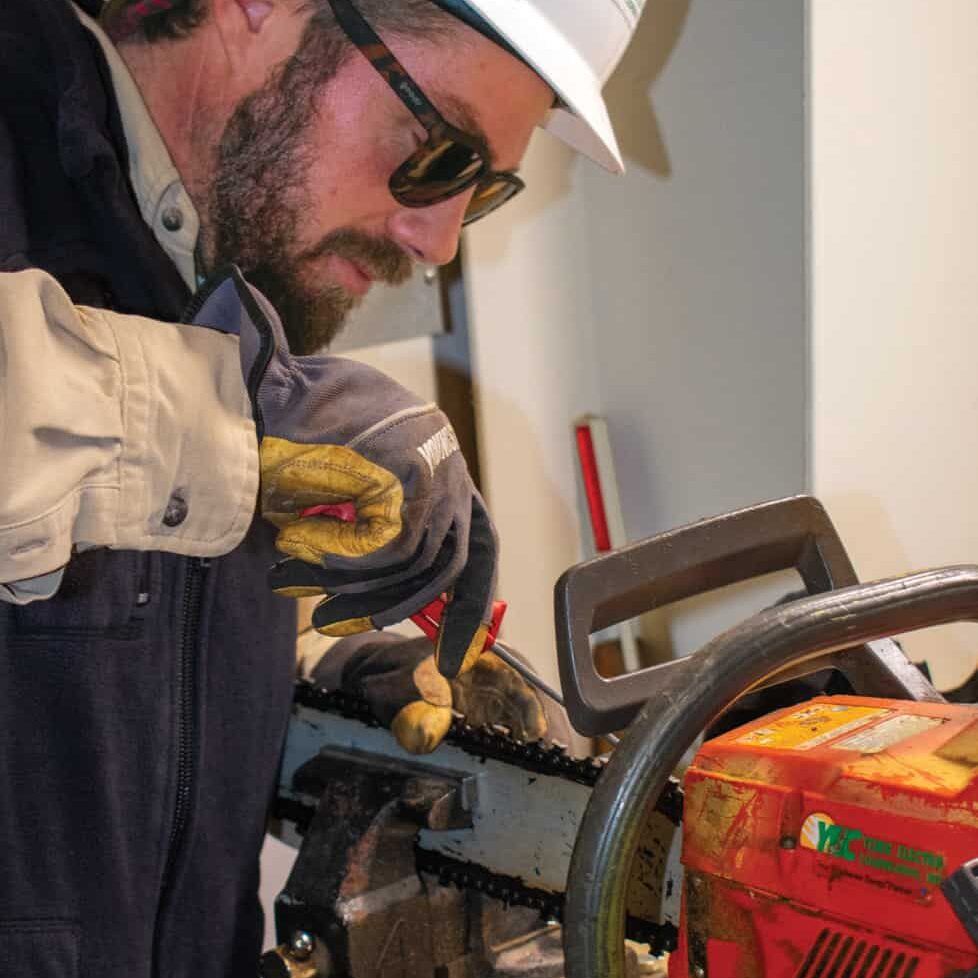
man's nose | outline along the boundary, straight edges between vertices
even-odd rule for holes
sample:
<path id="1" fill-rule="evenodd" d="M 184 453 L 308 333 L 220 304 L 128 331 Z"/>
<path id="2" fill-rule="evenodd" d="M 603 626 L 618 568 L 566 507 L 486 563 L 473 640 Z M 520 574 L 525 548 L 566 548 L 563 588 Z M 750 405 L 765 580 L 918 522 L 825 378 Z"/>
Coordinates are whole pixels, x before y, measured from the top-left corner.
<path id="1" fill-rule="evenodd" d="M 434 265 L 443 265 L 450 262 L 456 255 L 463 219 L 475 189 L 470 189 L 431 206 L 416 208 L 399 207 L 389 221 L 389 236 L 418 261 Z"/>

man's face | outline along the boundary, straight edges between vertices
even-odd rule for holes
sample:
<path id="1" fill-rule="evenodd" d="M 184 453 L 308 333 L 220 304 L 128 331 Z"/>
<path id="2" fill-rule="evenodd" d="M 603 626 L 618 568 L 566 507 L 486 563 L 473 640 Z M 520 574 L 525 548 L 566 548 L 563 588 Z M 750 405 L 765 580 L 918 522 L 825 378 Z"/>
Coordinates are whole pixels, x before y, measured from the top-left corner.
<path id="1" fill-rule="evenodd" d="M 281 313 L 293 353 L 308 354 L 329 343 L 375 280 L 397 285 L 409 278 L 414 261 L 441 265 L 454 258 L 464 212 L 472 190 L 427 208 L 405 208 L 395 201 L 388 188 L 389 177 L 426 138 L 425 131 L 362 55 L 353 50 L 332 78 L 323 84 L 314 27 L 290 60 L 276 70 L 259 90 L 239 100 L 220 138 L 205 214 L 204 260 L 210 269 L 233 260 Z M 474 31 L 460 26 L 453 40 L 385 38 L 401 62 L 447 120 L 464 131 L 484 137 L 493 154 L 495 170 L 516 168 L 534 129 L 549 109 L 553 93 L 531 70 Z"/>

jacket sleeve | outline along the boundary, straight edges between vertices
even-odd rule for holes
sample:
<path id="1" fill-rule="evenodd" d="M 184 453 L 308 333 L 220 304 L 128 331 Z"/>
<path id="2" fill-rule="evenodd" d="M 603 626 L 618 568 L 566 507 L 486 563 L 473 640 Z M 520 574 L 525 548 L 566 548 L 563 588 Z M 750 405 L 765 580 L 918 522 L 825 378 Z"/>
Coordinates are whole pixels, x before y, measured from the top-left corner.
<path id="1" fill-rule="evenodd" d="M 166 551 L 192 556 L 216 556 L 232 550 L 244 537 L 255 509 L 258 484 L 258 450 L 250 403 L 241 374 L 237 338 L 205 328 L 170 324 L 73 304 L 55 279 L 38 269 L 0 274 L 0 583 L 0 599 L 20 602 L 49 596 L 57 586 L 57 570 L 68 562 L 73 546 Z"/>

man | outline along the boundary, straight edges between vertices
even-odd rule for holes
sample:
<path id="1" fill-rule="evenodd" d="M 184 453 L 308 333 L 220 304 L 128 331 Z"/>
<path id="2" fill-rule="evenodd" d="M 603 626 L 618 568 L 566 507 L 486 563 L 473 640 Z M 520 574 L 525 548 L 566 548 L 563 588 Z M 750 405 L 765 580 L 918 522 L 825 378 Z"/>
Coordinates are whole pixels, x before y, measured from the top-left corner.
<path id="1" fill-rule="evenodd" d="M 613 168 L 620 164 L 598 91 L 635 25 L 634 0 L 577 3 L 549 2 L 386 0 L 148 0 L 110 4 L 100 30 L 95 0 L 74 8 L 64 0 L 7 0 L 0 9 L 0 582 L 0 763 L 7 792 L 0 810 L 0 962 L 11 973 L 38 976 L 252 974 L 258 948 L 257 857 L 288 711 L 294 659 L 295 609 L 268 589 L 267 567 L 280 594 L 325 594 L 313 621 L 323 631 L 349 635 L 397 621 L 445 591 L 450 597 L 438 646 L 441 670 L 452 676 L 478 659 L 494 582 L 495 536 L 444 417 L 377 372 L 337 357 L 303 357 L 327 342 L 373 279 L 399 282 L 413 261 L 446 262 L 453 256 L 462 222 L 493 210 L 521 187 L 514 171 L 534 129 L 560 100 L 551 127 Z M 417 702 L 405 725 L 423 750 L 438 740 L 427 706 L 446 716 L 446 704 L 411 667 Z"/>

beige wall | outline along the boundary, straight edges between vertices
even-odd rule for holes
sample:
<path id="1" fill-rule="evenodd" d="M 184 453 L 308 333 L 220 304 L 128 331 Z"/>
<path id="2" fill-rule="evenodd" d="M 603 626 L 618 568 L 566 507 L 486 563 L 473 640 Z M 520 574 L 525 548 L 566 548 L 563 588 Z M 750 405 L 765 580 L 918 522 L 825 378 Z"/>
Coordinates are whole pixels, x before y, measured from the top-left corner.
<path id="1" fill-rule="evenodd" d="M 467 231 L 465 264 L 483 488 L 501 539 L 500 595 L 510 603 L 503 635 L 526 654 L 551 683 L 556 681 L 551 588 L 561 572 L 581 558 L 569 427 L 571 419 L 595 406 L 597 395 L 590 304 L 591 276 L 583 240 L 587 232 L 587 217 L 580 196 L 571 189 L 577 166 L 568 151 L 545 134 L 537 134 L 522 169 L 529 189 L 509 206 L 513 212 Z"/>
<path id="2" fill-rule="evenodd" d="M 811 193 L 812 391 L 811 448 L 814 490 L 826 501 L 863 578 L 886 576 L 934 564 L 978 561 L 978 454 L 976 450 L 978 331 L 975 288 L 978 281 L 978 109 L 978 4 L 970 0 L 922 3 L 917 0 L 811 0 Z M 952 633 L 915 635 L 909 646 L 914 655 L 928 658 L 943 688 L 961 682 L 977 666 L 975 626 L 960 626 Z"/>
<path id="3" fill-rule="evenodd" d="M 804 488 L 805 470 L 804 113 L 804 21 L 802 0 L 649 0 L 635 42 L 606 91 L 629 167 L 625 178 L 613 178 L 585 160 L 572 158 L 545 134 L 538 136 L 524 170 L 529 188 L 506 215 L 467 231 L 467 281 L 487 496 L 503 540 L 500 593 L 510 601 L 508 636 L 551 678 L 556 677 L 551 592 L 559 573 L 581 557 L 569 424 L 582 412 L 605 413 L 615 453 L 627 533 L 633 540 L 687 521 Z M 688 651 L 752 607 L 741 599 L 725 619 L 699 610 L 676 624 L 676 646 Z"/>
<path id="4" fill-rule="evenodd" d="M 978 5 L 969 0 L 923 5 L 917 0 L 808 0 L 650 0 L 637 41 L 607 90 L 630 171 L 617 181 L 540 136 L 526 166 L 529 185 L 514 224 L 489 221 L 469 232 L 467 272 L 487 494 L 503 539 L 501 592 L 511 600 L 508 637 L 554 677 L 550 588 L 561 571 L 579 555 L 569 421 L 583 410 L 606 414 L 616 454 L 627 530 L 634 539 L 704 515 L 808 487 L 825 500 L 864 579 L 978 556 L 978 463 L 970 450 L 976 345 L 974 302 L 978 153 L 974 96 L 978 89 Z M 949 635 L 917 636 L 908 648 L 931 662 L 940 686 L 951 687 L 975 668 L 974 640 L 968 627 Z M 702 609 L 677 627 L 680 651 L 695 647 L 728 619 Z"/>

